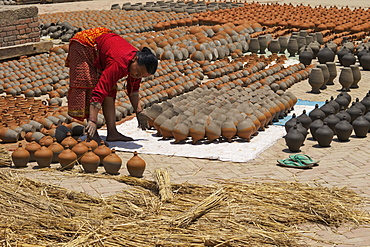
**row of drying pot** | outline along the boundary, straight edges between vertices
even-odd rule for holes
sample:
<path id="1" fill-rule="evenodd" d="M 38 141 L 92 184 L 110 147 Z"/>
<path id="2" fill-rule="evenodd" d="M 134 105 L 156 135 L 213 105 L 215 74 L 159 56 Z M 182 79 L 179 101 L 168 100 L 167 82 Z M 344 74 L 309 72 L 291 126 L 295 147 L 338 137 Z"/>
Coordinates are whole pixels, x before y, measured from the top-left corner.
<path id="1" fill-rule="evenodd" d="M 48 36 L 53 39 L 60 39 L 64 42 L 69 42 L 70 38 L 72 38 L 74 34 L 75 34 L 80 31 L 82 31 L 82 28 L 75 27 L 70 24 L 70 23 L 66 21 L 62 22 L 61 21 L 57 21 L 57 22 L 53 23 L 55 22 L 40 23 L 39 27 L 40 29 L 40 34 L 43 38 L 43 36 Z"/>
<path id="2" fill-rule="evenodd" d="M 116 154 L 114 149 L 111 149 L 105 145 L 103 140 L 99 146 L 96 141 L 92 140 L 91 141 L 78 139 L 76 141 L 69 133 L 59 144 L 54 137 L 46 136 L 37 143 L 35 140 L 29 141 L 24 148 L 21 142 L 20 142 L 17 149 L 12 153 L 12 160 L 15 168 L 23 168 L 28 166 L 30 162 L 36 162 L 39 168 L 49 167 L 55 163 L 60 164 L 60 170 L 71 170 L 80 163 L 85 173 L 96 173 L 99 165 L 103 166 L 107 174 L 118 175 L 122 165 L 122 159 Z M 135 152 L 133 157 L 127 161 L 126 166 L 130 176 L 141 177 L 145 169 L 146 162 L 138 156 L 136 152 Z"/>
<path id="3" fill-rule="evenodd" d="M 105 27 L 110 29 L 114 32 L 121 35 L 132 33 L 153 32 L 153 26 L 158 22 L 164 22 L 173 20 L 193 18 L 190 14 L 186 13 L 164 12 L 157 12 L 142 10 L 125 11 L 97 10 L 85 10 L 87 11 L 62 12 L 39 15 L 40 23 L 48 23 L 65 22 L 65 21 L 69 22 L 72 26 L 77 27 L 83 30 L 98 27 Z"/>
<path id="4" fill-rule="evenodd" d="M 16 95 L 23 94 L 27 97 L 37 97 L 48 93 L 50 98 L 59 97 L 63 97 L 68 90 L 69 78 L 69 68 L 64 66 L 67 54 L 57 54 L 53 52 L 49 54 L 46 53 L 28 57 L 22 58 L 18 60 L 12 60 L 0 63 L 0 86 L 7 94 Z"/>
<path id="5" fill-rule="evenodd" d="M 210 2 L 199 1 L 197 2 L 189 1 L 183 2 L 185 1 L 158 1 L 156 2 L 152 2 L 138 3 L 132 4 L 129 2 L 123 4 L 121 8 L 119 4 L 114 4 L 111 6 L 111 10 L 141 10 L 163 12 L 161 11 L 169 12 L 173 11 L 177 13 L 184 12 L 191 13 L 189 14 L 210 11 L 218 10 L 219 9 L 234 8 L 239 7 L 244 5 L 244 3 L 236 2 Z"/>
<path id="6" fill-rule="evenodd" d="M 339 142 L 348 142 L 353 132 L 357 138 L 365 138 L 370 129 L 370 96 L 368 92 L 362 100 L 357 99 L 348 107 L 352 99 L 348 93 L 344 92 L 339 94 L 335 99 L 332 95 L 330 102 L 328 99 L 325 104 L 320 107 L 316 104 L 315 109 L 313 110 L 307 115 L 305 111 L 296 118 L 295 113 L 290 120 L 286 122 L 285 127 L 287 134 L 285 138 L 288 149 L 293 152 L 299 152 L 307 136 L 309 130 L 313 139 L 317 141 L 319 147 L 329 147 L 335 135 L 336 135 Z"/>
<path id="7" fill-rule="evenodd" d="M 274 92 L 267 86 L 253 91 L 249 88 L 239 86 L 232 89 L 225 89 L 217 90 L 216 88 L 206 89 L 198 88 L 193 91 L 162 103 L 163 104 L 156 104 L 146 110 L 147 115 L 150 117 L 150 125 L 154 127 L 157 131 L 157 135 L 161 136 L 165 139 L 175 139 L 175 143 L 182 143 L 187 141 L 190 136 L 193 144 L 204 141 L 210 142 L 226 140 L 231 141 L 236 138 L 240 138 L 246 141 L 250 141 L 251 137 L 257 134 L 257 130 L 264 130 L 277 116 L 282 118 L 294 105 L 297 100 L 295 96 L 289 93 L 279 95 Z M 258 99 L 253 105 L 253 98 Z"/>

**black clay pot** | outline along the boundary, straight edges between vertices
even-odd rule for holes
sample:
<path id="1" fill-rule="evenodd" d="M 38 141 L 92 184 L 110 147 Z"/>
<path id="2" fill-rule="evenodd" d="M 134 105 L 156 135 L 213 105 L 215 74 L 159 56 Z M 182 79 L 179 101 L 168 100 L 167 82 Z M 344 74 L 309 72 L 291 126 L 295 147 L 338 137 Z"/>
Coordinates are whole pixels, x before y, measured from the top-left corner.
<path id="1" fill-rule="evenodd" d="M 337 56 L 339 61 L 341 65 L 343 65 L 342 62 L 342 57 L 348 53 L 350 52 L 348 48 L 344 47 L 341 48 L 341 49 L 337 51 Z"/>
<path id="2" fill-rule="evenodd" d="M 296 114 L 293 114 L 291 119 L 286 122 L 284 126 L 287 133 L 289 132 L 289 129 L 295 125 L 296 125 L 297 121 Z"/>
<path id="3" fill-rule="evenodd" d="M 341 64 L 345 67 L 350 67 L 350 65 L 354 65 L 356 62 L 356 58 L 353 53 L 349 52 L 343 56 L 341 62 Z"/>
<path id="4" fill-rule="evenodd" d="M 370 54 L 368 51 L 366 54 L 362 56 L 360 60 L 360 64 L 364 70 L 368 71 L 369 69 L 370 71 Z"/>
<path id="5" fill-rule="evenodd" d="M 346 110 L 347 113 L 351 116 L 350 123 L 354 123 L 352 122 L 355 121 L 358 117 L 362 115 L 362 110 L 359 108 L 355 106 L 355 102 L 353 102 L 351 107 Z"/>
<path id="6" fill-rule="evenodd" d="M 322 106 L 319 108 L 325 113 L 325 117 L 329 116 L 330 114 L 335 112 L 335 108 L 331 105 L 330 105 L 328 100 L 326 100 L 326 103 Z"/>
<path id="7" fill-rule="evenodd" d="M 352 124 L 356 137 L 362 138 L 366 137 L 370 127 L 370 122 L 363 116 L 359 116 Z"/>
<path id="8" fill-rule="evenodd" d="M 342 120 L 335 125 L 335 130 L 338 140 L 344 142 L 344 141 L 348 141 L 350 136 L 351 136 L 353 129 L 352 125 L 343 117 Z"/>
<path id="9" fill-rule="evenodd" d="M 299 152 L 300 150 L 300 148 L 304 142 L 305 138 L 302 134 L 302 133 L 298 131 L 297 127 L 295 124 L 289 131 L 285 137 L 286 144 L 291 152 Z"/>
<path id="10" fill-rule="evenodd" d="M 333 96 L 331 96 L 331 98 L 329 102 L 330 105 L 333 106 L 333 107 L 335 110 L 334 114 L 338 113 L 340 109 L 340 105 L 336 102 Z"/>
<path id="11" fill-rule="evenodd" d="M 368 92 L 365 97 L 360 101 L 365 107 L 365 114 L 369 111 L 370 107 L 370 95 Z"/>
<path id="12" fill-rule="evenodd" d="M 313 57 L 312 53 L 307 50 L 307 48 L 305 48 L 304 51 L 299 54 L 299 61 L 305 65 L 306 66 L 310 65 L 312 61 Z"/>
<path id="13" fill-rule="evenodd" d="M 328 127 L 332 129 L 335 135 L 335 125 L 340 121 L 340 117 L 339 119 L 335 114 L 331 114 L 322 121 L 325 123 L 327 123 Z"/>
<path id="14" fill-rule="evenodd" d="M 306 114 L 306 110 L 303 110 L 302 114 L 297 117 L 298 121 L 301 122 L 302 125 L 307 129 L 309 129 L 310 125 L 312 122 L 311 118 Z"/>
<path id="15" fill-rule="evenodd" d="M 319 116 L 317 116 L 317 119 L 310 124 L 310 132 L 313 139 L 316 140 L 315 134 L 316 130 L 322 126 L 323 126 L 324 122 L 321 120 Z"/>
<path id="16" fill-rule="evenodd" d="M 315 107 L 316 108 L 309 113 L 309 116 L 313 122 L 314 121 L 318 118 L 317 117 L 318 115 L 321 120 L 322 120 L 326 117 L 325 113 L 320 109 L 318 104 L 316 104 Z"/>
<path id="17" fill-rule="evenodd" d="M 320 64 L 325 64 L 327 62 L 334 62 L 335 56 L 335 54 L 332 49 L 330 49 L 325 43 L 325 46 L 318 52 L 317 57 L 319 61 Z"/>
<path id="18" fill-rule="evenodd" d="M 350 104 L 350 102 L 347 98 L 347 96 L 346 98 L 342 92 L 341 94 L 339 94 L 335 100 L 340 106 L 341 108 L 344 107 L 344 109 L 347 109 L 349 104 Z"/>
<path id="19" fill-rule="evenodd" d="M 324 122 L 323 126 L 322 126 L 316 130 L 315 135 L 316 139 L 318 142 L 319 146 L 324 147 L 329 147 L 332 141 L 334 134 L 333 130 L 329 127 L 328 126 L 326 122 Z"/>

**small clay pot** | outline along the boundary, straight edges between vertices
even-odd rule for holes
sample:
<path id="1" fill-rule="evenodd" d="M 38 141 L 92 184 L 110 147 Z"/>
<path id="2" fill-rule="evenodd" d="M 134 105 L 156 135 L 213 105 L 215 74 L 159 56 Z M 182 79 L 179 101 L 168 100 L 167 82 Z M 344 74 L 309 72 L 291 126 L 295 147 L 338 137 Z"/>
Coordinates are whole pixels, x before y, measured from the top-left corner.
<path id="1" fill-rule="evenodd" d="M 138 155 L 137 151 L 135 151 L 133 157 L 128 160 L 126 164 L 127 169 L 130 175 L 131 176 L 140 178 L 142 177 L 146 167 L 146 162 L 140 157 Z"/>
<path id="2" fill-rule="evenodd" d="M 122 165 L 122 159 L 116 154 L 114 149 L 113 149 L 109 152 L 111 153 L 107 155 L 103 158 L 102 163 L 103 165 L 105 170 L 108 174 L 115 175 L 119 174 L 119 171 Z"/>

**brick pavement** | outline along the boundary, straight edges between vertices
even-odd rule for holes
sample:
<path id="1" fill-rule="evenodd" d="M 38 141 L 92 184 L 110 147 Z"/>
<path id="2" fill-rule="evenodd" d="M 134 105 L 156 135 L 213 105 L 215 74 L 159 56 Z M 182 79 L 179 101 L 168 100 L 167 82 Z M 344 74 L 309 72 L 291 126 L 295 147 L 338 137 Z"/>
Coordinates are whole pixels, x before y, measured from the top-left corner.
<path id="1" fill-rule="evenodd" d="M 320 165 L 309 170 L 304 170 L 278 167 L 276 160 L 287 158 L 290 154 L 284 139 L 280 139 L 272 146 L 259 155 L 256 159 L 243 163 L 225 162 L 213 160 L 159 155 L 139 154 L 147 163 L 147 167 L 143 177 L 151 179 L 155 168 L 167 168 L 171 175 L 171 181 L 175 183 L 181 183 L 185 182 L 203 184 L 213 183 L 212 179 L 223 179 L 244 178 L 250 182 L 268 179 L 275 179 L 287 181 L 296 181 L 319 184 L 325 186 L 345 186 L 355 191 L 370 200 L 370 168 L 368 160 L 370 156 L 370 151 L 368 147 L 370 143 L 370 138 L 356 138 L 353 134 L 348 142 L 340 142 L 335 138 L 329 148 L 321 148 L 309 135 L 301 149 L 301 153 L 309 155 L 315 159 L 320 160 Z M 34 169 L 32 163 L 27 169 L 12 169 L 30 178 L 53 184 L 76 191 L 85 192 L 94 196 L 107 197 L 130 187 L 113 179 L 87 177 L 69 172 L 52 172 Z M 327 245 L 311 241 L 304 243 L 308 246 L 370 246 L 370 231 L 369 226 L 363 227 L 341 227 L 337 229 L 332 229 L 322 226 L 311 225 L 302 227 L 314 232 L 315 236 L 338 244 L 328 243 Z M 335 85 L 329 87 L 320 94 L 309 94 L 310 88 L 307 80 L 298 83 L 289 89 L 300 99 L 304 100 L 323 101 L 339 94 L 340 85 L 337 77 L 334 81 Z M 351 89 L 350 95 L 354 101 L 356 97 L 362 99 L 370 88 L 370 71 L 361 71 L 362 79 L 359 84 L 359 89 Z M 117 152 L 125 163 L 133 154 L 125 152 Z M 121 169 L 121 174 L 128 174 L 124 164 Z M 365 209 L 370 211 L 370 204 L 365 204 Z M 99 173 L 103 173 L 103 168 L 99 166 Z M 58 166 L 53 164 L 53 168 Z"/>

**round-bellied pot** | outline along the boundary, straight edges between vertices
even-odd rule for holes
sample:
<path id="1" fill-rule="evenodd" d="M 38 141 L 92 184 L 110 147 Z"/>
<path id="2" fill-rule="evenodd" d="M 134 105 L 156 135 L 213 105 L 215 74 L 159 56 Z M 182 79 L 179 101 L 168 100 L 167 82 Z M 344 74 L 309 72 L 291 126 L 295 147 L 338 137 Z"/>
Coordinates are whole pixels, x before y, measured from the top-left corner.
<path id="1" fill-rule="evenodd" d="M 334 135 L 334 133 L 332 129 L 328 127 L 327 123 L 325 121 L 322 126 L 316 130 L 315 135 L 315 137 L 318 142 L 319 146 L 324 147 L 329 147 Z"/>
<path id="2" fill-rule="evenodd" d="M 98 167 L 100 162 L 100 157 L 93 153 L 93 152 L 91 147 L 90 146 L 87 153 L 86 153 L 81 157 L 80 162 L 83 168 L 86 173 L 93 173 L 97 172 Z"/>
<path id="3" fill-rule="evenodd" d="M 64 148 L 64 149 L 58 156 L 59 163 L 61 164 L 62 169 L 64 169 L 69 170 L 73 168 L 76 163 L 77 159 L 77 154 L 72 151 L 67 144 Z"/>
<path id="4" fill-rule="evenodd" d="M 299 152 L 300 150 L 300 148 L 304 142 L 305 138 L 302 134 L 302 133 L 298 131 L 297 126 L 295 125 L 290 129 L 285 137 L 286 144 L 291 152 Z"/>
<path id="5" fill-rule="evenodd" d="M 23 147 L 21 142 L 18 143 L 18 147 L 12 154 L 12 160 L 15 167 L 19 168 L 23 167 L 27 167 L 28 161 L 29 163 L 30 153 Z"/>
<path id="6" fill-rule="evenodd" d="M 49 149 L 42 143 L 41 144 L 41 148 L 34 153 L 34 157 L 39 167 L 50 167 L 53 157 L 53 152 Z"/>
<path id="7" fill-rule="evenodd" d="M 115 175 L 119 174 L 119 171 L 122 165 L 122 159 L 115 153 L 115 149 L 110 150 L 110 153 L 103 158 L 102 163 L 104 167 L 105 170 L 108 174 Z"/>
<path id="8" fill-rule="evenodd" d="M 132 157 L 127 161 L 126 166 L 130 176 L 141 178 L 142 177 L 146 167 L 146 162 L 140 157 L 138 155 L 137 151 L 135 151 L 133 157 Z"/>
<path id="9" fill-rule="evenodd" d="M 345 116 L 344 116 L 341 121 L 336 124 L 335 126 L 335 130 L 338 140 L 344 142 L 349 141 L 349 137 L 350 137 L 353 131 L 353 128 L 351 124 L 347 121 Z"/>
<path id="10" fill-rule="evenodd" d="M 362 138 L 366 137 L 370 127 L 370 123 L 364 116 L 360 116 L 355 120 L 354 120 L 352 124 L 356 137 Z"/>

